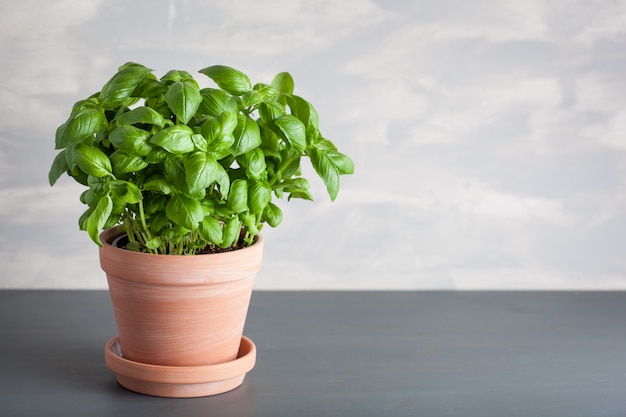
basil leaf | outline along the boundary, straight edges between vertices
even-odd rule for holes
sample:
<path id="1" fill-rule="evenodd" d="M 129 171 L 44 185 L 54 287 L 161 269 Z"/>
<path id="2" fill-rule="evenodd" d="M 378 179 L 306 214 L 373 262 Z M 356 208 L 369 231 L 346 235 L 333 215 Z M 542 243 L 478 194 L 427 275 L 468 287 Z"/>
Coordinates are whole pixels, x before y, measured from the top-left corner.
<path id="1" fill-rule="evenodd" d="M 257 181 L 250 185 L 248 192 L 248 204 L 250 211 L 254 214 L 261 214 L 267 205 L 271 200 L 271 188 L 267 182 L 263 181 Z"/>
<path id="2" fill-rule="evenodd" d="M 234 216 L 225 224 L 223 232 L 223 240 L 219 247 L 226 248 L 232 245 L 237 241 L 240 235 L 241 231 L 241 222 L 238 217 Z"/>
<path id="3" fill-rule="evenodd" d="M 172 156 L 165 159 L 164 163 L 165 177 L 168 182 L 173 186 L 173 190 L 177 190 L 185 192 L 187 191 L 186 178 L 183 162 L 181 157 Z"/>
<path id="4" fill-rule="evenodd" d="M 313 201 L 313 197 L 309 191 L 303 190 L 296 190 L 289 193 L 288 201 L 289 201 L 293 198 L 304 199 L 304 200 Z"/>
<path id="5" fill-rule="evenodd" d="M 63 150 L 57 154 L 53 162 L 48 175 L 49 182 L 52 187 L 63 173 L 67 172 L 68 168 L 65 152 L 67 151 Z"/>
<path id="6" fill-rule="evenodd" d="M 271 227 L 277 227 L 282 221 L 282 211 L 279 207 L 274 204 L 270 202 L 265 208 L 263 212 L 263 221 L 267 222 Z"/>
<path id="7" fill-rule="evenodd" d="M 197 85 L 192 82 L 185 82 L 177 81 L 169 86 L 164 98 L 171 110 L 182 123 L 188 123 L 195 114 L 199 107 L 199 106 L 203 99 L 199 92 Z"/>
<path id="8" fill-rule="evenodd" d="M 161 130 L 150 139 L 150 143 L 155 144 L 174 154 L 184 154 L 194 150 L 195 146 L 191 137 L 194 133 L 192 129 L 184 125 L 176 125 L 171 127 Z"/>
<path id="9" fill-rule="evenodd" d="M 119 199 L 126 203 L 133 204 L 137 203 L 142 200 L 142 196 L 141 192 L 137 186 L 133 183 L 121 180 L 113 180 L 110 185 L 112 194 L 118 199 Z"/>
<path id="10" fill-rule="evenodd" d="M 116 117 L 116 121 L 121 125 L 149 124 L 161 127 L 165 127 L 166 121 L 160 113 L 149 107 L 142 106 L 121 114 Z"/>
<path id="11" fill-rule="evenodd" d="M 137 172 L 142 170 L 148 167 L 149 165 L 144 159 L 138 156 L 130 155 L 120 150 L 113 152 L 110 157 L 110 161 L 113 167 L 113 173 L 118 176 L 128 173 Z"/>
<path id="12" fill-rule="evenodd" d="M 131 97 L 140 97 L 145 99 L 159 97 L 166 93 L 167 87 L 157 80 L 154 74 L 148 73 L 140 82 L 131 94 Z"/>
<path id="13" fill-rule="evenodd" d="M 266 101 L 274 97 L 278 94 L 278 91 L 273 88 L 272 86 L 262 83 L 256 83 L 253 88 L 253 91 L 257 93 L 261 96 L 263 101 Z"/>
<path id="14" fill-rule="evenodd" d="M 327 154 L 316 149 L 313 149 L 309 155 L 314 169 L 322 179 L 327 189 L 327 191 L 332 201 L 335 201 L 339 188 L 339 171 L 331 159 Z"/>
<path id="15" fill-rule="evenodd" d="M 200 224 L 198 230 L 202 238 L 210 242 L 215 245 L 221 245 L 223 238 L 223 231 L 222 224 L 216 219 L 207 215 Z"/>
<path id="16" fill-rule="evenodd" d="M 106 154 L 97 148 L 81 144 L 79 144 L 72 148 L 71 155 L 72 153 L 72 160 L 81 170 L 87 174 L 98 178 L 108 176 L 113 176 L 111 166 L 111 162 Z"/>
<path id="17" fill-rule="evenodd" d="M 114 129 L 110 133 L 108 139 L 116 148 L 130 155 L 139 156 L 147 156 L 153 148 L 148 142 L 151 136 L 150 132 L 131 126 L 124 125 Z"/>
<path id="18" fill-rule="evenodd" d="M 200 111 L 215 117 L 219 116 L 226 111 L 237 114 L 239 110 L 237 105 L 230 95 L 223 91 L 218 89 L 206 88 L 199 91 L 202 97 L 202 102 L 200 105 Z"/>
<path id="19" fill-rule="evenodd" d="M 247 75 L 240 71 L 230 67 L 221 65 L 214 65 L 200 70 L 199 72 L 211 78 L 220 88 L 229 93 L 235 95 L 241 95 L 252 89 L 252 85 Z"/>
<path id="20" fill-rule="evenodd" d="M 294 81 L 292 77 L 289 73 L 285 72 L 281 72 L 275 76 L 271 84 L 274 89 L 283 94 L 292 94 L 294 89 Z"/>
<path id="21" fill-rule="evenodd" d="M 260 104 L 259 109 L 259 114 L 263 122 L 269 123 L 286 114 L 284 106 L 277 102 L 271 101 L 267 101 L 269 102 L 264 102 Z"/>
<path id="22" fill-rule="evenodd" d="M 106 83 L 103 87 L 100 96 L 100 101 L 102 108 L 112 110 L 124 103 L 125 100 L 129 98 L 135 89 L 146 75 L 152 71 L 142 65 L 130 63 L 125 66 Z"/>
<path id="23" fill-rule="evenodd" d="M 254 120 L 247 116 L 239 114 L 238 118 L 238 122 L 236 127 L 233 132 L 235 142 L 232 147 L 232 152 L 234 156 L 237 156 L 245 153 L 259 146 L 262 143 L 259 126 Z"/>
<path id="24" fill-rule="evenodd" d="M 103 112 L 99 110 L 91 108 L 86 108 L 76 113 L 72 114 L 66 123 L 57 129 L 55 140 L 55 149 L 62 149 L 79 142 L 88 137 L 92 137 L 104 128 L 105 122 L 105 118 Z"/>
<path id="25" fill-rule="evenodd" d="M 296 151 L 301 152 L 306 149 L 306 130 L 304 124 L 299 119 L 292 115 L 284 115 L 275 120 L 274 119 L 274 124 L 277 128 L 277 134 L 291 145 Z"/>
<path id="26" fill-rule="evenodd" d="M 248 208 L 248 185 L 246 180 L 242 179 L 237 179 L 231 183 L 230 188 L 227 205 L 228 209 L 232 212 L 236 213 L 246 211 Z"/>
<path id="27" fill-rule="evenodd" d="M 170 183 L 166 180 L 162 178 L 156 178 L 158 179 L 153 179 L 145 183 L 142 188 L 147 191 L 157 192 L 161 194 L 168 195 L 172 193 L 172 187 Z"/>
<path id="28" fill-rule="evenodd" d="M 354 174 L 354 164 L 351 158 L 346 155 L 339 152 L 335 150 L 331 150 L 325 152 L 325 153 L 336 167 L 337 167 L 339 174 Z"/>
<path id="29" fill-rule="evenodd" d="M 298 96 L 293 95 L 289 95 L 286 99 L 292 114 L 300 120 L 307 128 L 307 130 L 312 129 L 318 129 L 318 125 L 319 123 L 317 111 L 314 108 L 309 102 Z"/>
<path id="30" fill-rule="evenodd" d="M 89 214 L 84 223 L 84 227 L 90 237 L 98 246 L 102 246 L 102 243 L 99 237 L 99 233 L 103 230 L 104 226 L 112 213 L 113 207 L 113 201 L 109 195 L 106 195 L 100 199 L 94 210 Z"/>
<path id="31" fill-rule="evenodd" d="M 190 193 L 196 192 L 202 189 L 206 189 L 212 184 L 217 181 L 220 176 L 220 171 L 224 169 L 217 161 L 215 158 L 203 152 L 195 152 L 185 158 L 183 162 L 186 175 L 186 183 Z"/>
<path id="32" fill-rule="evenodd" d="M 263 151 L 259 148 L 255 148 L 245 154 L 244 155 L 246 176 L 251 179 L 258 180 L 265 173 L 267 168 Z"/>
<path id="33" fill-rule="evenodd" d="M 167 218 L 174 223 L 188 229 L 195 229 L 204 217 L 203 209 L 199 201 L 195 199 L 179 194 L 178 194 L 171 197 L 165 208 Z"/>

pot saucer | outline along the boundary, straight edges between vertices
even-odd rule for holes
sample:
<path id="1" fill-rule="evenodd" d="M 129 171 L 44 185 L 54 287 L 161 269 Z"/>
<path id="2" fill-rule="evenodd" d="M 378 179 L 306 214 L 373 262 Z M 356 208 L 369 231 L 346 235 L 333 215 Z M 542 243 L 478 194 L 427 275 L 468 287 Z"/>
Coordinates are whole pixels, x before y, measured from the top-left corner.
<path id="1" fill-rule="evenodd" d="M 236 388 L 242 384 L 246 373 L 254 367 L 256 358 L 256 346 L 248 337 L 242 337 L 237 358 L 232 361 L 213 365 L 180 367 L 146 364 L 123 358 L 119 339 L 116 335 L 106 344 L 105 353 L 105 362 L 107 366 L 116 376 L 118 382 L 127 389 L 140 393 L 156 396 L 178 398 L 185 398 L 207 396 L 223 393 Z"/>

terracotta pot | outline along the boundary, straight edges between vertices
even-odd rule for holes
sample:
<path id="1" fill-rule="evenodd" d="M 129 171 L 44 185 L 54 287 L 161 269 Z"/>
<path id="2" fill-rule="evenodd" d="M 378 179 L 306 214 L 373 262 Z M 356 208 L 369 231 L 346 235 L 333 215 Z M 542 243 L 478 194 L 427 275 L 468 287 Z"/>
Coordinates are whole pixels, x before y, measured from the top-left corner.
<path id="1" fill-rule="evenodd" d="M 261 266 L 263 245 L 263 238 L 258 234 L 256 243 L 245 249 L 216 254 L 185 256 L 148 254 L 129 251 L 112 245 L 113 240 L 122 234 L 116 227 L 103 232 L 101 236 L 100 260 L 102 269 L 106 272 L 119 338 L 119 348 L 124 359 L 138 363 L 180 367 L 194 367 L 220 364 L 237 359 L 255 275 Z"/>

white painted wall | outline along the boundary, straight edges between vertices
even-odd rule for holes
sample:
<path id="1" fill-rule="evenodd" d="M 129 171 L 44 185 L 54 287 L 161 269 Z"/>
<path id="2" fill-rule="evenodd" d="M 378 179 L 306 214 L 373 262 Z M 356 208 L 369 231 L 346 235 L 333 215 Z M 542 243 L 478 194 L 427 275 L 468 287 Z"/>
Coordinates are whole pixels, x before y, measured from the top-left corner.
<path id="1" fill-rule="evenodd" d="M 266 256 L 257 289 L 626 289 L 626 2 L 573 0 L 446 1 L 288 0 L 265 2 L 250 0 L 162 0 L 158 1 L 96 0 L 0 0 L 0 288 L 107 288 L 94 245 L 77 227 L 77 219 L 84 208 L 78 200 L 81 188 L 65 177 L 52 190 L 47 183 L 47 171 L 54 156 L 54 131 L 67 117 L 71 104 L 95 91 L 126 61 L 138 61 L 162 74 L 172 68 L 194 72 L 213 63 L 234 66 L 249 74 L 254 81 L 270 81 L 275 73 L 288 70 L 296 79 L 296 91 L 314 103 L 321 116 L 321 130 L 356 161 L 356 175 L 344 178 L 338 200 L 331 205 L 320 183 L 314 180 L 316 203 L 295 201 L 284 205 L 284 223 L 279 229 L 266 231 Z"/>

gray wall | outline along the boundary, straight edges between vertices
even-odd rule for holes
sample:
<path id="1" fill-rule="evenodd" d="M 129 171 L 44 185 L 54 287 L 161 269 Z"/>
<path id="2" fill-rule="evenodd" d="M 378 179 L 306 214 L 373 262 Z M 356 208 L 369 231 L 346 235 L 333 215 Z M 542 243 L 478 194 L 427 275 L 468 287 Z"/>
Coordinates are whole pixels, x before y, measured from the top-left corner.
<path id="1" fill-rule="evenodd" d="M 294 289 L 626 289 L 626 1 L 534 1 L 286 0 L 267 2 L 249 0 L 73 1 L 2 0 L 0 10 L 0 288 L 107 288 L 94 245 L 76 224 L 83 207 L 77 199 L 82 189 L 65 177 L 52 190 L 47 183 L 47 171 L 54 156 L 54 131 L 66 118 L 73 102 L 94 92 L 126 61 L 136 61 L 155 69 L 158 76 L 173 68 L 193 72 L 213 64 L 231 65 L 249 74 L 253 81 L 269 82 L 275 73 L 288 70 L 296 79 L 296 92 L 314 102 L 321 116 L 321 130 L 356 161 L 356 176 L 343 178 L 339 199 L 331 205 L 320 183 L 314 180 L 315 203 L 296 201 L 284 205 L 284 222 L 279 229 L 267 230 L 265 262 L 256 288 Z"/>

